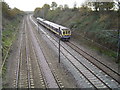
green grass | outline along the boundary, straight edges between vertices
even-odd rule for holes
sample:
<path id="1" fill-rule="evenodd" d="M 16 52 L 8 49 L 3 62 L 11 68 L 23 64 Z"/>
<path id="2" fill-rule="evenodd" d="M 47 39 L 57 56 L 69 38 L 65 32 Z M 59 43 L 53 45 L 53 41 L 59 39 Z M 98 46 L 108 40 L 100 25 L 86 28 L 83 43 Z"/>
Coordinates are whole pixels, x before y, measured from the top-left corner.
<path id="1" fill-rule="evenodd" d="M 4 59 L 9 48 L 12 43 L 12 42 L 15 38 L 15 36 L 14 36 L 17 31 L 19 22 L 19 20 L 12 20 L 14 21 L 9 21 L 8 24 L 7 23 L 4 27 L 4 30 L 2 32 L 2 47 L 3 45 L 2 54 L 2 58 Z"/>
<path id="2" fill-rule="evenodd" d="M 88 46 L 91 50 L 95 51 L 100 55 L 104 55 L 108 56 L 112 58 L 112 60 L 116 61 L 117 55 L 117 53 L 116 52 L 109 49 L 105 49 L 105 48 L 99 46 L 90 40 L 88 40 L 84 38 L 79 35 L 78 37 L 78 35 L 74 33 L 72 36 L 74 36 L 71 38 L 77 39 L 81 44 L 86 45 L 87 45 L 87 48 Z"/>
<path id="3" fill-rule="evenodd" d="M 16 38 L 16 34 L 18 31 L 18 27 L 20 23 L 20 19 L 21 19 L 23 18 L 18 18 L 15 20 L 7 21 L 7 25 L 6 23 L 3 28 L 5 29 L 2 31 L 2 61 L 5 59 L 6 60 L 4 65 L 2 69 L 2 77 L 3 81 L 7 80 L 6 79 L 5 77 L 7 68 L 7 62 L 6 58 L 7 60 L 10 55 L 10 49 L 13 42 Z M 3 83 L 3 88 L 4 86 L 4 82 Z M 8 51 L 8 55 L 7 53 Z"/>

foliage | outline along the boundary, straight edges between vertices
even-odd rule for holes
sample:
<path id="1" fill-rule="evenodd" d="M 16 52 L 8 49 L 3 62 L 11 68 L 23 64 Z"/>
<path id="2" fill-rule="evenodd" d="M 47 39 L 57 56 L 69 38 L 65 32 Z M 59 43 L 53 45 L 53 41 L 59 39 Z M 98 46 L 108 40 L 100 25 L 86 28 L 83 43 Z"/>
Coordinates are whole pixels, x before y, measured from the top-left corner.
<path id="1" fill-rule="evenodd" d="M 50 6 L 48 4 L 44 4 L 44 6 L 42 8 L 44 16 L 44 19 L 50 9 Z"/>
<path id="2" fill-rule="evenodd" d="M 34 11 L 34 17 L 38 17 L 42 16 L 41 13 L 42 15 L 41 10 L 43 8 L 36 8 Z"/>
<path id="3" fill-rule="evenodd" d="M 52 2 L 51 6 L 52 10 L 55 10 L 57 6 L 57 3 L 56 2 Z"/>
<path id="4" fill-rule="evenodd" d="M 114 10 L 114 7 L 116 7 L 115 4 L 115 2 L 86 2 L 89 4 L 87 4 L 90 8 L 94 8 L 95 11 L 109 11 Z"/>
<path id="5" fill-rule="evenodd" d="M 6 59 L 8 58 L 10 54 L 10 46 L 11 46 L 13 42 L 16 38 L 15 34 L 17 34 L 18 28 L 18 26 L 23 17 L 24 13 L 25 12 L 18 10 L 20 9 L 14 8 L 12 10 L 6 2 L 2 2 L 2 48 L 1 46 L 2 50 L 2 60 L 4 60 L 6 56 Z M 4 81 L 6 80 L 5 76 L 7 68 L 7 60 L 5 62 L 5 63 L 2 69 L 3 86 L 4 88 L 4 83 L 5 83 Z"/>
<path id="6" fill-rule="evenodd" d="M 74 7 L 72 9 L 67 6 L 69 5 L 65 4 L 64 6 L 58 7 L 57 8 L 53 10 L 49 10 L 47 14 L 45 15 L 45 19 L 49 20 L 53 22 L 57 23 L 70 28 L 71 29 L 73 34 L 72 37 L 72 38 L 76 38 L 74 37 L 78 36 L 77 39 L 79 39 L 81 35 L 106 47 L 112 50 L 116 51 L 117 47 L 117 38 L 115 38 L 117 35 L 116 30 L 118 30 L 118 26 L 120 26 L 118 22 L 118 21 L 120 18 L 119 13 L 118 15 L 119 8 L 118 11 L 114 11 L 115 3 L 113 2 L 85 2 L 81 7 L 77 8 L 75 3 Z M 94 7 L 94 11 L 93 9 Z"/>
<path id="7" fill-rule="evenodd" d="M 63 5 L 59 5 L 57 9 L 62 10 L 63 10 Z"/>
<path id="8" fill-rule="evenodd" d="M 36 8 L 34 11 L 34 17 L 40 17 L 45 18 L 45 17 L 50 9 L 50 5 L 46 4 L 43 4 L 45 5 L 41 8 Z"/>
<path id="9" fill-rule="evenodd" d="M 9 6 L 6 4 L 8 3 L 2 2 L 2 16 L 3 16 L 7 17 L 9 13 L 9 12 L 8 9 L 9 11 Z"/>
<path id="10" fill-rule="evenodd" d="M 2 2 L 2 12 L 3 10 L 2 17 L 2 52 L 3 58 L 2 56 L 3 60 L 5 56 L 7 51 L 8 51 L 8 49 L 12 42 L 13 39 L 14 41 L 14 34 L 16 31 L 16 27 L 17 29 L 19 22 L 20 24 L 20 21 L 24 14 L 24 12 L 19 10 L 20 9 L 14 8 L 12 10 L 6 2 Z"/>
<path id="11" fill-rule="evenodd" d="M 69 7 L 66 3 L 64 6 L 64 10 L 68 10 L 69 8 Z"/>
<path id="12" fill-rule="evenodd" d="M 12 10 L 6 2 L 2 2 L 2 17 L 4 17 L 8 19 L 14 19 L 18 16 L 17 15 L 23 16 L 24 12 L 19 10 L 20 9 L 15 8 L 13 9 Z"/>

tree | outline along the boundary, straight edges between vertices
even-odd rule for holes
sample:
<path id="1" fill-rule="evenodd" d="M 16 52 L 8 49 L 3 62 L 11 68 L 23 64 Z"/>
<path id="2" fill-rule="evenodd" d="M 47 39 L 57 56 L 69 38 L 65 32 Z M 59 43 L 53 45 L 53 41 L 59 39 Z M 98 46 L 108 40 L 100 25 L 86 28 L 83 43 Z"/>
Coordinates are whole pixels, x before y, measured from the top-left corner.
<path id="1" fill-rule="evenodd" d="M 87 12 L 85 13 L 92 11 L 92 8 L 90 7 L 93 7 L 93 3 L 91 2 L 89 2 L 86 0 L 82 5 L 80 8 L 81 13 L 82 12 Z"/>
<path id="2" fill-rule="evenodd" d="M 50 5 L 48 4 L 44 4 L 44 6 L 42 8 L 46 9 L 44 10 L 49 10 L 50 9 Z"/>
<path id="3" fill-rule="evenodd" d="M 67 4 L 64 5 L 64 10 L 68 10 L 69 8 Z"/>
<path id="4" fill-rule="evenodd" d="M 14 19 L 18 16 L 16 15 L 22 15 L 23 13 L 23 11 L 21 11 L 18 9 L 17 8 L 11 9 L 7 3 L 6 2 L 2 2 L 2 16 L 8 19 Z"/>
<path id="5" fill-rule="evenodd" d="M 42 8 L 36 8 L 34 11 L 34 17 L 42 16 L 41 13 Z"/>
<path id="6" fill-rule="evenodd" d="M 93 2 L 93 5 L 95 9 L 95 11 L 98 11 L 99 9 L 100 2 Z"/>
<path id="7" fill-rule="evenodd" d="M 51 6 L 52 10 L 55 10 L 57 7 L 57 3 L 56 2 L 52 2 Z"/>
<path id="8" fill-rule="evenodd" d="M 114 0 L 117 2 L 114 4 L 117 4 L 118 11 L 120 11 L 120 0 Z"/>
<path id="9" fill-rule="evenodd" d="M 92 10 L 91 9 L 91 8 L 88 7 L 87 4 L 83 4 L 81 8 L 80 6 L 80 11 L 82 12 L 86 12 L 86 13 Z"/>
<path id="10" fill-rule="evenodd" d="M 42 8 L 43 18 L 45 18 L 47 14 L 50 9 L 50 5 L 46 4 L 44 4 L 44 6 Z"/>
<path id="11" fill-rule="evenodd" d="M 23 12 L 19 10 L 20 9 L 14 8 L 11 10 L 11 13 L 13 16 L 14 17 L 21 14 Z"/>
<path id="12" fill-rule="evenodd" d="M 102 11 L 110 11 L 114 6 L 114 2 L 100 2 L 99 6 L 99 10 Z"/>
<path id="13" fill-rule="evenodd" d="M 95 11 L 108 11 L 112 10 L 114 6 L 114 2 L 88 2 L 88 6 L 90 6 L 90 7 L 95 9 Z"/>
<path id="14" fill-rule="evenodd" d="M 2 16 L 8 18 L 9 16 L 9 12 L 10 8 L 8 4 L 6 2 L 2 2 Z"/>
<path id="15" fill-rule="evenodd" d="M 94 9 L 96 12 L 99 11 L 99 6 L 100 2 L 94 2 L 91 0 L 92 1 L 88 0 L 87 0 L 82 4 L 82 8 L 86 8 L 86 7 L 91 9 L 92 11 Z"/>
<path id="16" fill-rule="evenodd" d="M 63 10 L 63 5 L 59 5 L 58 9 L 61 10 Z"/>
<path id="17" fill-rule="evenodd" d="M 74 4 L 73 9 L 76 10 L 77 8 L 77 3 L 75 1 Z"/>

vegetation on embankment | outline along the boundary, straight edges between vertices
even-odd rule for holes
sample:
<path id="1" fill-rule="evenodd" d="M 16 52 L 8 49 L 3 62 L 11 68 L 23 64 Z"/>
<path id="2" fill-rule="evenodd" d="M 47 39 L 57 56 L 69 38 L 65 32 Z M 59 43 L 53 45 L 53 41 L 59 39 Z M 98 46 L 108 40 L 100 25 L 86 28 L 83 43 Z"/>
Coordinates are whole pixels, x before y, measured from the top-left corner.
<path id="1" fill-rule="evenodd" d="M 2 15 L 2 59 L 4 59 L 9 48 L 12 43 L 12 42 L 15 38 L 15 36 L 14 36 L 17 31 L 18 27 L 19 24 L 23 16 L 23 11 L 21 11 L 18 9 L 17 8 L 11 9 L 7 3 L 3 2 L 2 3 L 2 12 L 3 10 Z"/>
<path id="2" fill-rule="evenodd" d="M 16 35 L 18 31 L 18 27 L 21 21 L 24 14 L 24 12 L 19 10 L 19 9 L 16 8 L 12 9 L 11 9 L 7 3 L 3 2 L 2 3 L 2 62 L 4 62 L 5 61 L 4 67 L 3 65 L 2 70 L 2 74 L 3 80 L 4 80 L 7 67 L 6 65 L 6 61 L 5 60 L 8 58 L 8 57 L 10 53 L 10 48 L 13 42 L 16 38 Z"/>
<path id="3" fill-rule="evenodd" d="M 100 44 L 100 46 L 104 47 L 109 49 L 108 52 L 104 52 L 107 50 L 102 51 L 102 50 L 95 47 L 93 48 L 98 50 L 100 50 L 99 51 L 108 55 L 116 58 L 117 45 L 118 41 L 118 32 L 117 32 L 120 25 L 119 26 L 118 20 L 120 20 L 120 11 L 119 7 L 118 7 L 114 5 L 114 2 L 110 3 L 111 2 L 102 3 L 104 2 L 96 2 L 88 4 L 85 3 L 82 7 L 77 8 L 75 4 L 74 7 L 70 9 L 67 5 L 61 6 L 61 5 L 57 7 L 56 5 L 53 5 L 55 2 L 50 5 L 46 4 L 41 8 L 36 8 L 34 12 L 34 16 L 37 17 L 45 18 L 46 19 L 62 25 L 68 27 L 72 30 L 72 38 L 76 39 L 77 41 L 80 40 L 82 39 L 80 38 L 86 38 L 93 42 L 97 43 L 97 45 Z M 92 9 L 94 6 L 95 10 L 92 10 L 90 5 L 92 5 Z M 115 10 L 116 7 L 119 9 Z M 100 6 L 97 6 L 98 5 Z"/>

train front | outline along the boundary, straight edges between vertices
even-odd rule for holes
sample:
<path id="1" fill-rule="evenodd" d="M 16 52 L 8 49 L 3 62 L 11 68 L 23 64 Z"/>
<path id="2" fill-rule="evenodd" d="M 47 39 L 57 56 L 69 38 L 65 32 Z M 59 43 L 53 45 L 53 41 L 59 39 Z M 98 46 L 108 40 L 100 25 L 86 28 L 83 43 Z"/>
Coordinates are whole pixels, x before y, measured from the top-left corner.
<path id="1" fill-rule="evenodd" d="M 61 39 L 64 40 L 68 41 L 70 39 L 71 35 L 71 30 L 67 28 L 66 29 L 62 29 L 62 35 Z"/>

